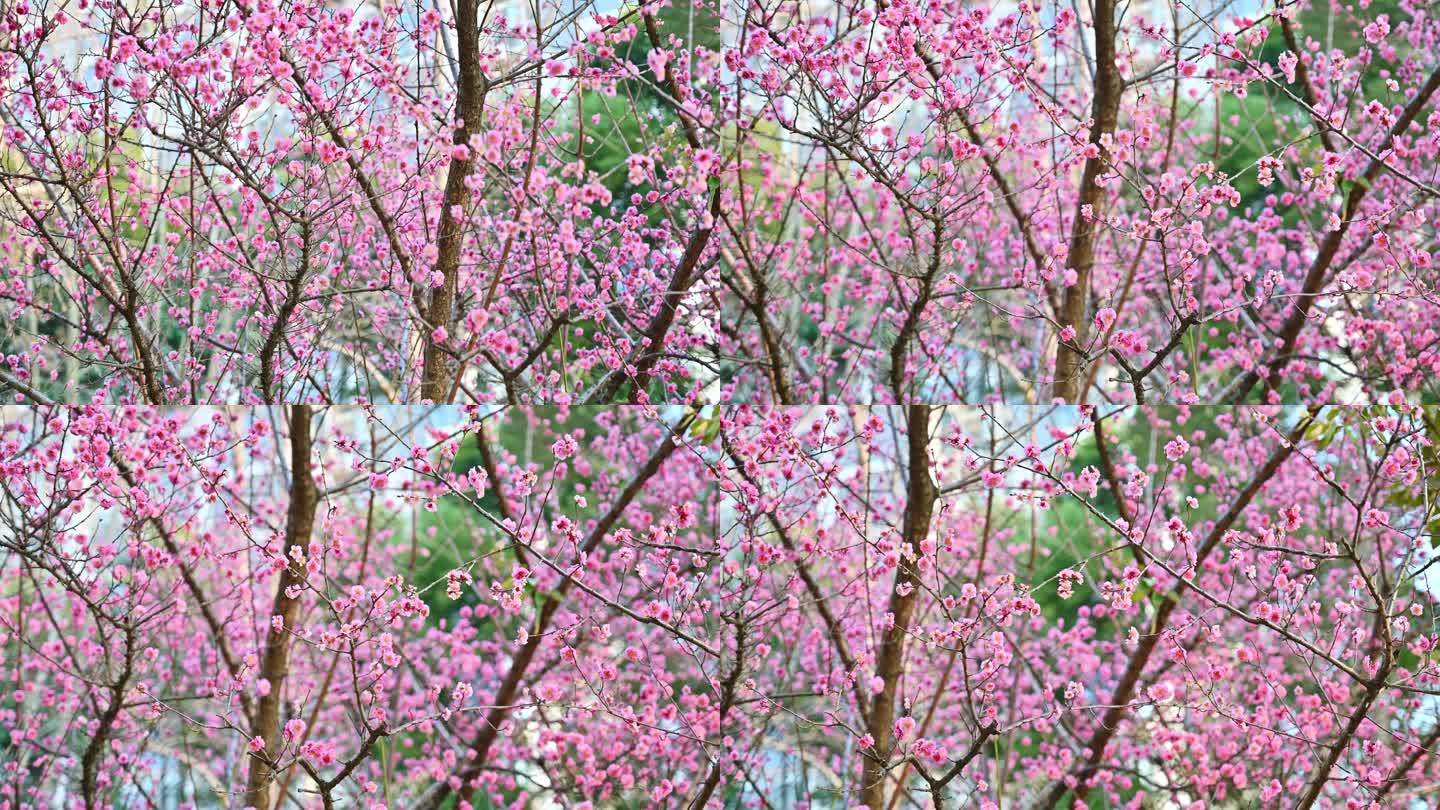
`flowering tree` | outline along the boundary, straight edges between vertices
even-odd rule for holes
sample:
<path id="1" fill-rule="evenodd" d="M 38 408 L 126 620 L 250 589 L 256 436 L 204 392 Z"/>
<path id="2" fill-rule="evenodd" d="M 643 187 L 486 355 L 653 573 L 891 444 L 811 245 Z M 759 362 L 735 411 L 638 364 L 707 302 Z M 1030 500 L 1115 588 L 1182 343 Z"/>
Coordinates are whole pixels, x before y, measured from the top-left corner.
<path id="1" fill-rule="evenodd" d="M 774 402 L 976 402 L 988 397 L 1240 402 L 1421 389 L 1436 363 L 1433 233 L 1437 21 L 1423 3 L 1389 0 L 1360 9 L 1292 2 L 1246 10 L 1226 4 L 960 6 L 955 4 L 705 2 L 598 7 L 582 0 L 516 6 L 467 0 L 454 8 L 302 3 L 9 3 L 0 48 L 3 249 L 8 267 L 5 377 L 58 398 L 93 396 L 155 404 L 209 401 L 688 401 L 723 390 Z"/>
<path id="2" fill-rule="evenodd" d="M 1096 801 L 1134 806 L 1402 806 L 1440 775 L 1434 698 L 1440 688 L 1432 591 L 1431 413 L 1399 404 L 1389 408 L 1256 411 L 1246 414 L 1050 412 L 932 408 L 773 410 L 744 406 L 662 414 L 632 409 L 542 413 L 335 408 L 158 411 L 50 406 L 12 410 L 4 424 L 4 627 L 7 649 L 7 799 L 12 807 L 211 806 L 712 806 L 1068 806 Z"/>
<path id="3" fill-rule="evenodd" d="M 1428 806 L 1440 776 L 1435 390 L 1440 17 L 1418 1 L 1116 4 L 714 0 L 405 3 L 20 0 L 0 12 L 0 579 L 0 810 L 67 808 L 852 808 L 1402 808 Z"/>
<path id="4" fill-rule="evenodd" d="M 535 391 L 554 399 L 582 383 L 611 391 L 618 385 L 588 371 L 648 339 L 658 347 L 672 332 L 678 300 L 697 281 L 719 194 L 706 184 L 719 167 L 705 89 L 718 79 L 715 53 L 690 41 L 713 41 L 704 9 L 634 8 L 604 14 L 588 2 L 515 8 L 466 1 L 450 15 L 422 7 L 329 8 L 322 4 L 7 5 L 0 77 L 7 98 L 0 142 L 7 159 L 2 181 L 11 322 L 6 374 L 78 395 L 94 392 L 143 402 L 270 401 L 311 397 L 445 400 Z M 615 199 L 617 149 L 627 156 L 631 184 L 650 176 L 658 186 L 631 202 Z M 647 354 L 634 369 L 643 378 L 659 359 Z"/>
<path id="5" fill-rule="evenodd" d="M 1207 9 L 1181 4 L 1123 8 L 1097 0 L 1088 16 L 1067 7 L 1020 3 L 1014 10 L 934 4 L 856 4 L 837 17 L 831 8 L 783 3 L 747 7 L 730 62 L 751 83 L 743 100 L 773 142 L 800 141 L 799 153 L 751 149 L 735 194 L 748 204 L 736 217 L 732 305 L 754 322 L 734 343 L 769 373 L 777 399 L 842 398 L 973 402 L 987 395 L 1085 397 L 1096 391 L 1142 402 L 1152 391 L 1195 402 L 1323 396 L 1357 383 L 1419 388 L 1418 369 L 1434 367 L 1433 231 L 1422 225 L 1434 200 L 1435 113 L 1434 19 L 1413 5 L 1362 18 L 1288 2 L 1241 19 L 1224 3 Z"/>

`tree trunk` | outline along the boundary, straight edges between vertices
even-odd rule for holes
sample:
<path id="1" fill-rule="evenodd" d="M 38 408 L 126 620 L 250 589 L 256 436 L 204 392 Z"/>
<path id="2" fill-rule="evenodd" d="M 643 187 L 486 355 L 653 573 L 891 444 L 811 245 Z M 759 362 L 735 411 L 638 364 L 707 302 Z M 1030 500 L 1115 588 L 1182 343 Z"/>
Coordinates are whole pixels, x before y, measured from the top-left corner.
<path id="1" fill-rule="evenodd" d="M 473 154 L 464 153 L 463 157 L 452 157 L 449 164 L 437 235 L 438 254 L 431 275 L 440 275 L 441 285 L 430 291 L 428 302 L 422 303 L 420 292 L 415 293 L 425 324 L 423 363 L 420 397 L 437 403 L 449 401 L 456 371 L 449 355 L 434 337 L 437 329 L 449 329 L 453 319 L 465 225 L 464 216 L 472 198 L 467 182 L 477 162 Z M 478 0 L 460 0 L 457 7 L 456 24 L 458 51 L 457 125 L 453 137 L 453 145 L 468 147 L 471 136 L 479 131 L 488 84 L 479 62 L 479 27 Z"/>
<path id="2" fill-rule="evenodd" d="M 291 486 L 283 553 L 288 564 L 281 572 L 276 588 L 272 615 L 283 618 L 280 628 L 270 623 L 260 674 L 269 684 L 269 690 L 257 703 L 251 727 L 251 737 L 264 739 L 265 749 L 250 755 L 250 769 L 243 803 L 259 810 L 271 810 L 270 784 L 274 775 L 273 767 L 281 747 L 279 716 L 285 678 L 288 673 L 289 641 L 300 607 L 300 600 L 288 592 L 303 581 L 303 567 L 290 557 L 292 549 L 305 549 L 312 534 L 318 496 L 311 470 L 311 407 L 297 404 L 289 409 L 289 427 L 291 455 Z"/>
<path id="3" fill-rule="evenodd" d="M 1065 289 L 1059 320 L 1060 326 L 1074 326 L 1076 337 L 1068 344 L 1058 344 L 1055 365 L 1054 395 L 1075 402 L 1083 392 L 1079 391 L 1083 361 L 1079 347 L 1084 345 L 1088 331 L 1087 302 L 1095 256 L 1096 233 L 1104 198 L 1103 191 L 1096 182 L 1108 163 L 1108 154 L 1101 139 L 1116 129 L 1122 87 L 1115 51 L 1115 0 L 1096 0 L 1094 5 L 1095 57 L 1096 72 L 1089 143 L 1099 147 L 1099 155 L 1085 160 L 1067 262 L 1076 274 L 1076 282 Z M 1092 213 L 1089 219 L 1083 214 L 1087 210 Z"/>
<path id="4" fill-rule="evenodd" d="M 893 728 L 899 681 L 903 672 L 905 644 L 919 593 L 916 559 L 921 544 L 928 532 L 937 494 L 931 477 L 928 436 L 931 407 L 921 404 L 907 407 L 908 478 L 906 507 L 902 531 L 905 552 L 897 566 L 888 609 L 895 621 L 884 631 L 877 658 L 876 673 L 884 682 L 879 694 L 875 695 L 867 721 L 869 732 L 875 743 L 864 761 L 861 789 L 861 802 L 873 810 L 885 808 L 885 790 L 888 772 L 887 766 L 894 747 Z"/>

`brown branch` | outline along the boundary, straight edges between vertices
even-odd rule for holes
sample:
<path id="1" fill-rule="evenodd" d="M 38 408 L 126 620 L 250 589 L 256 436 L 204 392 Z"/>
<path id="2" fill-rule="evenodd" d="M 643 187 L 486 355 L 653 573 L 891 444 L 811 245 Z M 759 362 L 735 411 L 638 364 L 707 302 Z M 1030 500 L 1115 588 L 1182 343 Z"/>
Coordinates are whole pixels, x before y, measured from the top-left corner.
<path id="1" fill-rule="evenodd" d="M 725 720 L 730 710 L 735 704 L 737 687 L 744 669 L 746 649 L 745 644 L 745 625 L 740 617 L 733 618 L 735 625 L 736 653 L 734 664 L 720 685 L 720 702 L 718 706 L 719 736 L 724 738 Z M 712 766 L 698 794 L 689 806 L 693 810 L 702 810 L 710 806 L 709 801 L 720 784 L 725 756 L 725 750 L 723 746 L 716 753 Z"/>
<path id="2" fill-rule="evenodd" d="M 476 164 L 475 156 L 466 151 L 462 157 L 452 157 L 448 169 L 437 236 L 438 250 L 432 274 L 441 276 L 441 285 L 431 290 L 428 303 L 418 306 L 426 325 L 420 398 L 438 402 L 448 397 L 453 389 L 449 355 L 433 337 L 434 329 L 449 326 L 458 289 L 459 269 L 464 230 L 465 210 L 471 201 L 471 192 L 467 182 Z M 457 108 L 458 121 L 453 136 L 454 145 L 469 148 L 470 137 L 479 132 L 485 99 L 491 85 L 480 66 L 478 0 L 460 0 L 457 6 L 456 23 L 459 69 Z"/>
<path id="3" fill-rule="evenodd" d="M 1074 774 L 1077 781 L 1073 796 L 1083 802 L 1089 791 L 1087 780 L 1099 770 L 1109 744 L 1128 715 L 1143 672 L 1174 610 L 1178 607 L 1184 584 L 1177 582 L 1165 596 L 1157 610 L 1150 632 L 1142 636 L 1108 702 L 1108 708 L 1084 748 L 1091 753 Z M 1311 411 L 1286 437 L 1246 487 L 1236 497 L 1229 508 L 1216 522 L 1197 551 L 1195 567 L 1201 566 L 1267 483 L 1291 455 L 1313 420 L 1316 411 Z M 1063 779 L 1055 781 L 1037 804 L 1037 808 L 1055 808 L 1069 789 Z M 1116 490 L 1117 502 L 1121 502 L 1123 496 Z"/>
<path id="4" fill-rule="evenodd" d="M 302 226 L 302 241 L 300 265 L 286 283 L 286 295 L 269 330 L 259 353 L 261 390 L 266 402 L 275 402 L 275 356 L 284 337 L 286 326 L 300 302 L 309 276 L 311 232 L 310 222 L 306 221 Z"/>
<path id="5" fill-rule="evenodd" d="M 765 515 L 783 546 L 791 555 L 798 574 L 810 597 L 831 641 L 836 655 L 852 680 L 852 687 L 858 710 L 862 719 L 869 714 L 868 702 L 863 689 L 858 681 L 858 663 L 846 642 L 842 625 L 831 609 L 825 593 L 805 562 L 800 558 L 798 547 L 791 536 L 774 511 L 766 511 Z M 761 493 L 760 484 L 747 470 L 743 459 L 738 456 L 727 436 L 722 431 L 721 440 L 723 449 L 734 461 L 736 470 L 746 482 Z"/>
<path id="6" fill-rule="evenodd" d="M 1278 333 L 1279 347 L 1270 361 L 1263 367 L 1266 386 L 1272 388 L 1278 385 L 1279 376 L 1294 357 L 1294 349 L 1315 302 L 1329 277 L 1329 271 L 1360 206 L 1385 166 L 1383 158 L 1397 137 L 1412 124 L 1440 86 L 1440 68 L 1437 68 L 1405 108 L 1377 151 L 1378 157 L 1370 162 L 1362 176 L 1352 184 L 1346 198 L 1339 227 L 1327 233 L 1306 275 L 1294 309 Z M 1262 378 L 1258 367 L 1245 372 L 1225 398 L 1226 404 L 1236 404 L 1243 401 L 1251 390 Z"/>
<path id="7" fill-rule="evenodd" d="M 488 764 L 489 755 L 502 725 L 513 708 L 526 674 L 548 632 L 550 625 L 574 582 L 573 578 L 566 577 L 555 588 L 553 594 L 543 600 L 534 630 L 530 632 L 527 641 L 515 655 L 484 719 L 483 724 L 469 747 L 473 753 L 464 771 L 459 775 L 460 787 L 453 791 L 460 801 L 469 802 L 474 794 L 474 780 Z M 688 425 L 686 421 L 669 433 L 587 537 L 580 549 L 582 555 L 592 554 L 646 484 L 657 472 L 677 447 L 675 433 L 684 431 Z M 416 810 L 437 810 L 453 792 L 447 780 L 437 783 L 431 791 L 416 803 Z"/>
<path id="8" fill-rule="evenodd" d="M 992 723 L 982 727 L 965 754 L 953 763 L 941 777 L 931 777 L 925 772 L 921 771 L 930 789 L 935 810 L 943 810 L 942 797 L 942 789 L 962 773 L 967 766 L 978 756 L 987 742 L 998 733 L 998 727 Z"/>
<path id="9" fill-rule="evenodd" d="M 721 219 L 738 246 L 751 290 L 746 292 L 737 281 L 722 276 L 721 280 L 756 318 L 761 343 L 766 355 L 766 370 L 774 389 L 774 397 L 779 405 L 791 405 L 795 403 L 784 356 L 776 330 L 767 311 L 770 288 L 764 269 L 756 265 L 741 230 L 736 228 L 729 216 L 721 212 Z M 742 213 L 744 208 L 742 195 Z"/>
<path id="10" fill-rule="evenodd" d="M 937 216 L 932 222 L 933 236 L 932 250 L 924 273 L 919 279 L 919 289 L 914 300 L 906 312 L 905 318 L 890 351 L 890 385 L 898 404 L 905 401 L 903 392 L 909 345 L 918 332 L 920 321 L 933 293 L 933 286 L 941 267 L 944 253 L 943 220 Z"/>
<path id="11" fill-rule="evenodd" d="M 1344 728 L 1331 742 L 1324 746 L 1326 753 L 1324 760 L 1317 765 L 1310 775 L 1305 792 L 1295 806 L 1295 810 L 1310 810 L 1320 796 L 1329 781 L 1331 773 L 1362 725 L 1368 718 L 1369 711 L 1377 699 L 1394 665 L 1393 648 L 1388 631 L 1388 620 L 1382 610 L 1376 612 L 1372 625 L 1371 643 L 1381 646 L 1380 657 L 1376 672 L 1365 684 L 1365 691 L 1359 703 L 1354 709 Z M 1386 603 L 1377 593 L 1377 607 Z"/>
<path id="12" fill-rule="evenodd" d="M 720 210 L 722 183 L 715 182 L 708 205 L 708 223 L 699 227 L 692 233 L 685 250 L 661 302 L 660 308 L 646 327 L 636 348 L 642 354 L 636 368 L 629 397 L 630 402 L 636 403 L 649 384 L 654 367 L 659 359 L 663 342 L 673 324 L 680 300 L 698 278 L 700 260 L 713 235 Z M 674 71 L 670 69 L 667 73 L 668 97 L 680 122 L 687 144 L 697 151 L 702 146 L 696 126 L 690 114 L 683 106 L 684 97 Z M 627 378 L 625 374 L 615 373 L 600 385 L 588 399 L 604 403 L 612 400 Z M 644 29 L 652 47 L 660 50 L 663 46 L 653 15 L 647 11 L 643 13 Z"/>
<path id="13" fill-rule="evenodd" d="M 242 670 L 241 664 L 229 646 L 224 627 L 206 599 L 204 591 L 190 567 L 179 564 L 178 569 L 182 580 L 192 596 L 231 678 L 237 680 Z M 147 520 L 157 532 L 166 551 L 175 560 L 186 559 L 175 537 L 159 517 L 151 517 Z M 109 453 L 111 461 L 129 487 L 137 490 L 141 482 L 121 456 L 119 446 L 113 444 Z M 253 709 L 248 691 L 238 690 L 242 710 L 248 719 Z"/>
<path id="14" fill-rule="evenodd" d="M 1123 86 L 1115 51 L 1116 29 L 1114 0 L 1096 0 L 1094 5 L 1095 55 L 1096 70 L 1089 143 L 1098 148 L 1099 154 L 1086 160 L 1083 168 L 1067 261 L 1076 274 L 1076 282 L 1065 289 L 1059 320 L 1061 326 L 1074 326 L 1076 336 L 1070 341 L 1057 343 L 1053 395 L 1073 401 L 1079 398 L 1078 385 L 1084 359 L 1081 348 L 1088 330 L 1086 310 L 1095 258 L 1096 228 L 1102 216 L 1103 191 L 1097 182 L 1110 157 L 1102 139 L 1116 129 Z"/>
<path id="15" fill-rule="evenodd" d="M 699 276 L 700 260 L 714 232 L 714 220 L 719 215 L 722 185 L 716 182 L 712 191 L 708 208 L 711 222 L 699 228 L 692 234 L 679 264 L 662 299 L 660 307 L 645 329 L 635 349 L 642 353 L 636 367 L 629 399 L 632 403 L 638 402 L 641 394 L 649 385 L 654 368 L 661 355 L 660 348 L 676 317 L 680 301 Z M 586 399 L 596 402 L 604 403 L 612 400 L 627 378 L 626 374 L 614 373 Z"/>
<path id="16" fill-rule="evenodd" d="M 920 590 L 914 559 L 920 554 L 920 545 L 928 534 L 937 492 L 930 471 L 929 437 L 930 405 L 915 404 L 907 407 L 907 460 L 908 474 L 906 507 L 902 527 L 902 536 L 906 552 L 897 566 L 888 607 L 893 620 L 884 631 L 877 656 L 876 675 L 883 680 L 883 686 L 874 697 L 867 723 L 869 733 L 873 740 L 873 753 L 864 758 L 860 802 L 872 808 L 885 808 L 885 789 L 889 760 L 894 748 L 893 729 L 899 682 L 903 671 L 905 646 Z"/>
<path id="17" fill-rule="evenodd" d="M 269 690 L 258 702 L 251 726 L 251 737 L 261 739 L 266 747 L 251 756 L 244 802 L 258 810 L 271 810 L 270 786 L 282 744 L 280 740 L 280 709 L 284 683 L 289 671 L 289 640 L 299 613 L 300 599 L 290 592 L 304 581 L 302 565 L 291 557 L 292 550 L 304 550 L 311 540 L 318 497 L 312 471 L 311 407 L 296 404 L 289 409 L 289 436 L 291 455 L 290 503 L 288 509 L 283 553 L 286 563 L 276 585 L 272 615 L 282 618 L 281 626 L 271 625 L 268 630 L 266 646 L 259 676 L 269 683 Z"/>
<path id="18" fill-rule="evenodd" d="M 81 758 L 81 793 L 86 810 L 96 810 L 104 805 L 100 801 L 98 782 L 99 767 L 105 751 L 109 747 L 111 736 L 125 702 L 125 693 L 134 674 L 134 661 L 135 627 L 132 617 L 121 617 L 120 621 L 124 628 L 124 658 L 122 670 L 109 689 L 110 699 L 106 709 L 99 718 Z"/>
<path id="19" fill-rule="evenodd" d="M 1309 810 L 1316 802 L 1329 780 L 1331 773 L 1361 725 L 1368 717 L 1369 710 L 1378 696 L 1384 683 L 1384 678 L 1389 672 L 1388 663 L 1367 688 L 1359 704 L 1352 713 L 1345 727 L 1333 741 L 1325 746 L 1326 755 L 1323 761 L 1316 766 L 1309 779 L 1305 792 L 1295 806 L 1295 810 Z"/>
<path id="20" fill-rule="evenodd" d="M 1330 135 L 1331 125 L 1321 117 L 1318 107 L 1318 102 L 1311 83 L 1301 47 L 1298 42 L 1293 25 L 1288 17 L 1280 16 L 1279 21 L 1283 38 L 1289 51 L 1296 57 L 1295 70 L 1296 82 L 1299 86 L 1302 97 L 1317 127 L 1317 131 L 1322 144 L 1326 150 L 1333 153 L 1337 150 Z"/>
<path id="21" fill-rule="evenodd" d="M 1396 765 L 1381 787 L 1375 792 L 1374 800 L 1383 804 L 1382 800 L 1406 779 L 1408 774 L 1422 758 L 1434 754 L 1433 750 L 1440 741 L 1440 722 L 1437 722 L 1434 729 L 1422 740 L 1413 746 L 1414 749 L 1406 759 Z"/>

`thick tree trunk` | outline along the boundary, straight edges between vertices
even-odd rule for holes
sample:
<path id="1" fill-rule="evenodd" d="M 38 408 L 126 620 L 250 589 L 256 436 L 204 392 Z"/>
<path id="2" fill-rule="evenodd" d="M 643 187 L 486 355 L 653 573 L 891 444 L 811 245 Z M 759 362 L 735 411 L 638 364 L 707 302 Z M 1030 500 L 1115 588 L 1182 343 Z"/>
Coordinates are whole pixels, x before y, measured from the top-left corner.
<path id="1" fill-rule="evenodd" d="M 449 329 L 455 316 L 454 310 L 459 281 L 458 276 L 463 244 L 465 211 L 471 202 L 471 193 L 467 182 L 476 165 L 475 156 L 467 152 L 461 157 L 452 157 L 448 170 L 437 236 L 438 253 L 431 276 L 440 275 L 441 286 L 430 290 L 427 303 L 416 293 L 417 303 L 425 321 L 423 362 L 420 398 L 434 402 L 448 402 L 454 387 L 456 370 L 450 356 L 433 336 L 438 328 Z M 458 51 L 457 125 L 453 137 L 454 146 L 468 146 L 472 135 L 479 132 L 488 82 L 481 68 L 479 56 L 479 0 L 460 0 L 457 7 L 456 24 Z"/>
<path id="2" fill-rule="evenodd" d="M 897 566 L 888 606 L 893 622 L 884 630 L 877 658 L 876 673 L 885 683 L 874 697 L 867 721 L 868 730 L 874 742 L 864 761 L 861 788 L 862 803 L 874 810 L 885 808 L 887 765 L 894 748 L 893 729 L 899 684 L 904 668 L 905 645 L 919 594 L 916 560 L 922 542 L 928 533 L 937 493 L 931 476 L 928 437 L 931 409 L 929 405 L 912 405 L 907 408 L 908 483 L 906 508 L 902 529 L 904 551 Z"/>
<path id="3" fill-rule="evenodd" d="M 1116 61 L 1115 41 L 1116 35 L 1114 0 L 1096 0 L 1094 5 L 1095 59 L 1095 86 L 1092 106 L 1089 142 L 1099 149 L 1098 156 L 1085 160 L 1068 255 L 1068 266 L 1076 272 L 1076 282 L 1065 289 L 1059 320 L 1061 326 L 1073 326 L 1076 334 L 1069 344 L 1057 344 L 1053 392 L 1055 396 L 1074 401 L 1084 392 L 1079 391 L 1083 361 L 1079 347 L 1084 345 L 1088 330 L 1087 303 L 1095 257 L 1095 243 L 1104 200 L 1103 190 L 1095 183 L 1105 169 L 1109 157 L 1101 139 L 1116 129 L 1123 86 Z M 1084 213 L 1088 210 L 1092 214 L 1087 218 Z"/>
<path id="4" fill-rule="evenodd" d="M 291 484 L 283 553 L 289 565 L 282 570 L 276 586 L 272 616 L 282 617 L 281 626 L 269 625 L 260 676 L 269 683 L 269 691 L 257 701 L 250 736 L 264 739 L 265 749 L 251 755 L 244 804 L 260 810 L 271 810 L 270 786 L 274 775 L 273 766 L 280 748 L 280 708 L 289 659 L 289 642 L 300 607 L 299 598 L 290 596 L 289 589 L 300 584 L 303 578 L 300 565 L 290 557 L 292 549 L 307 547 L 312 533 L 318 497 L 312 474 L 311 407 L 297 404 L 289 409 L 289 434 L 291 454 Z"/>

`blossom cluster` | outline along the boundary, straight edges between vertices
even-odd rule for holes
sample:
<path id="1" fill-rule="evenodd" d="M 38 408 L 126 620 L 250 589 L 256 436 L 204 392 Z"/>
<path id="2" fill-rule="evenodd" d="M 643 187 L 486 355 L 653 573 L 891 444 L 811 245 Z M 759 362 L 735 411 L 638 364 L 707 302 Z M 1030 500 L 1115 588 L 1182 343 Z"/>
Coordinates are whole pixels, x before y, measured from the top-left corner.
<path id="1" fill-rule="evenodd" d="M 297 0 L 13 0 L 0 15 L 0 809 L 469 810 L 484 808 L 1259 808 L 1372 810 L 1428 806 L 1440 777 L 1440 449 L 1440 244 L 1440 14 L 1420 0 L 1235 4 L 917 0 L 456 0 L 448 4 Z"/>

